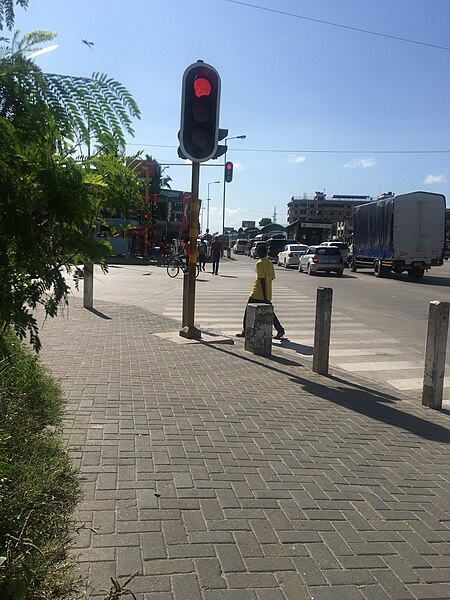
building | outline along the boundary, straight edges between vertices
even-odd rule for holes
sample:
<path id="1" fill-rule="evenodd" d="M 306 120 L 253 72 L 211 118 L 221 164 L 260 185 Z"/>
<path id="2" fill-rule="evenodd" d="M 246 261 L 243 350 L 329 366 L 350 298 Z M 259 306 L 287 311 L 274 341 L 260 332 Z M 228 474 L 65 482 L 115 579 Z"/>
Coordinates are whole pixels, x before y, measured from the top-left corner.
<path id="1" fill-rule="evenodd" d="M 287 224 L 288 237 L 309 244 L 319 243 L 333 236 L 344 237 L 352 232 L 353 207 L 372 201 L 372 197 L 360 195 L 334 195 L 331 199 L 327 199 L 324 192 L 316 192 L 313 198 L 308 198 L 305 193 L 303 198 L 293 196 L 288 204 Z"/>

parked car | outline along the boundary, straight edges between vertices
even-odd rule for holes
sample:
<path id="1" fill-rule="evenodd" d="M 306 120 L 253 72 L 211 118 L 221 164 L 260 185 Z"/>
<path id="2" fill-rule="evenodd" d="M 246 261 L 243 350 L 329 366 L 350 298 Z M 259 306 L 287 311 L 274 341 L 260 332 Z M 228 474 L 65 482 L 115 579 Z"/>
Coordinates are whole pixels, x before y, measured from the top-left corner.
<path id="1" fill-rule="evenodd" d="M 286 245 L 291 244 L 295 244 L 299 243 L 295 240 L 289 239 L 291 240 L 280 238 L 271 238 L 266 241 L 267 247 L 267 255 L 268 259 L 274 262 L 278 262 L 278 253 L 283 250 Z"/>
<path id="2" fill-rule="evenodd" d="M 266 245 L 266 243 L 267 242 L 259 240 L 261 241 L 255 241 L 250 251 L 250 257 L 256 259 L 257 257 L 257 256 L 256 252 L 259 245 Z"/>
<path id="3" fill-rule="evenodd" d="M 291 266 L 298 266 L 299 258 L 303 252 L 307 251 L 308 245 L 288 244 L 279 252 L 278 257 L 278 266 L 283 266 L 287 268 Z"/>
<path id="4" fill-rule="evenodd" d="M 318 246 L 311 246 L 307 248 L 305 252 L 300 256 L 298 269 L 300 273 L 306 271 L 309 275 L 313 275 L 320 271 L 325 272 L 334 272 L 339 276 L 343 276 L 344 266 L 344 260 L 338 247 L 320 245 Z"/>
<path id="5" fill-rule="evenodd" d="M 348 266 L 349 253 L 348 248 L 348 244 L 344 242 L 334 241 L 326 241 L 319 244 L 322 246 L 331 246 L 339 248 L 341 252 L 344 262 L 344 266 Z"/>
<path id="6" fill-rule="evenodd" d="M 251 238 L 247 240 L 247 242 L 245 254 L 249 256 L 250 256 L 250 253 L 251 249 L 255 242 L 255 239 L 253 238 Z"/>
<path id="7" fill-rule="evenodd" d="M 233 253 L 238 254 L 245 254 L 245 250 L 247 245 L 247 239 L 237 239 L 234 245 L 233 246 Z"/>

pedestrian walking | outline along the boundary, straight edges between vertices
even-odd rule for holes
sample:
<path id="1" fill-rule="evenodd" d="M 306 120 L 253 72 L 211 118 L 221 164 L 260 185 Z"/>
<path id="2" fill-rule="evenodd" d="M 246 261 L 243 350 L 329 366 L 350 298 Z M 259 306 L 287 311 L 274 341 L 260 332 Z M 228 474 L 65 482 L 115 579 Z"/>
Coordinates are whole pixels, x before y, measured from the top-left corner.
<path id="1" fill-rule="evenodd" d="M 275 278 L 275 270 L 272 262 L 267 259 L 267 247 L 264 243 L 257 247 L 256 252 L 259 259 L 256 264 L 256 279 L 250 296 L 246 305 L 253 303 L 263 303 L 272 304 L 272 282 Z M 283 339 L 285 331 L 274 311 L 273 314 L 273 325 L 277 332 L 273 339 Z M 245 337 L 247 310 L 247 306 L 244 313 L 242 332 L 236 334 L 236 337 Z"/>
<path id="2" fill-rule="evenodd" d="M 202 240 L 201 239 L 198 243 L 198 258 L 200 270 L 201 270 L 205 271 L 206 263 L 206 254 L 207 250 L 206 247 L 206 243 Z"/>
<path id="3" fill-rule="evenodd" d="M 214 240 L 211 244 L 212 260 L 212 273 L 218 276 L 218 270 L 219 266 L 220 258 L 222 254 L 222 244 L 217 236 L 215 236 Z"/>

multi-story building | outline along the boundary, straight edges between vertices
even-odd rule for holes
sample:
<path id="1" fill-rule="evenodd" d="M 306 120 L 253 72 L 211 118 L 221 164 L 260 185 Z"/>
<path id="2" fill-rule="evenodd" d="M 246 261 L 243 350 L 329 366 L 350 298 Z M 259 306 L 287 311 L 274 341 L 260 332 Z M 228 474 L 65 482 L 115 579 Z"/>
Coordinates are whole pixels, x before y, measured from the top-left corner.
<path id="1" fill-rule="evenodd" d="M 371 196 L 353 195 L 333 195 L 331 199 L 327 199 L 324 192 L 316 192 L 313 198 L 303 197 L 292 197 L 288 204 L 287 227 L 290 238 L 293 234 L 297 240 L 311 244 L 318 243 L 333 236 L 341 237 L 346 234 L 351 233 L 354 206 L 372 201 Z"/>

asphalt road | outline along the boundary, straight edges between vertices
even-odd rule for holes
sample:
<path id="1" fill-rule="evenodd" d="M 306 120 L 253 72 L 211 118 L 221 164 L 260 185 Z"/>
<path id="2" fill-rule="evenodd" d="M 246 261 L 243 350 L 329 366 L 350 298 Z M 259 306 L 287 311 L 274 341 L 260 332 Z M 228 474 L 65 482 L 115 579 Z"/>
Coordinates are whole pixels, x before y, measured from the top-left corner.
<path id="1" fill-rule="evenodd" d="M 312 277 L 294 270 L 276 266 L 277 278 L 279 282 L 295 290 L 315 293 L 317 287 L 333 287 L 333 307 L 366 324 L 368 328 L 376 327 L 380 331 L 401 341 L 404 345 L 423 352 L 426 338 L 429 306 L 431 300 L 450 301 L 450 261 L 445 261 L 444 266 L 434 268 L 419 282 L 413 282 L 405 274 L 392 276 L 388 278 L 375 278 L 370 269 L 353 273 L 346 268 L 342 278 L 338 278 L 333 274 L 318 274 Z M 246 256 L 238 259 L 246 261 Z"/>

